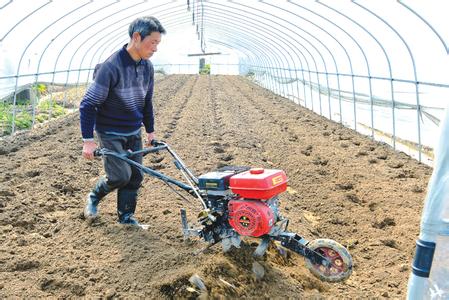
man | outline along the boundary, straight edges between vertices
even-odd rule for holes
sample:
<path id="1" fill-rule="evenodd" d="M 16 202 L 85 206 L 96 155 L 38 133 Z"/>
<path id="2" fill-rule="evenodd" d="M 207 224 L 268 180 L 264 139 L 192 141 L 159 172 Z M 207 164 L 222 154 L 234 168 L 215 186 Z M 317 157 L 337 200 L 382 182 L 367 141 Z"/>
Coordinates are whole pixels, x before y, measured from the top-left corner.
<path id="1" fill-rule="evenodd" d="M 141 127 L 143 122 L 149 144 L 155 137 L 154 132 L 154 118 L 152 101 L 154 82 L 154 70 L 152 64 L 148 59 L 157 51 L 157 47 L 161 40 L 161 35 L 166 32 L 160 22 L 154 17 L 144 17 L 134 20 L 129 26 L 130 42 L 110 56 L 106 61 L 96 68 L 93 84 L 89 87 L 80 105 L 80 122 L 83 141 L 83 157 L 87 159 L 93 159 L 93 153 L 97 146 L 93 138 L 94 127 L 101 147 L 122 153 L 129 149 L 133 151 L 142 149 Z M 100 178 L 94 188 L 88 195 L 84 214 L 85 218 L 95 218 L 98 213 L 97 207 L 101 199 L 117 188 L 117 210 L 119 223 L 123 224 L 140 225 L 134 216 L 136 207 L 138 190 L 143 178 L 142 172 L 117 158 L 109 157 L 102 157 L 106 176 Z M 136 155 L 132 159 L 142 164 L 142 155 Z"/>

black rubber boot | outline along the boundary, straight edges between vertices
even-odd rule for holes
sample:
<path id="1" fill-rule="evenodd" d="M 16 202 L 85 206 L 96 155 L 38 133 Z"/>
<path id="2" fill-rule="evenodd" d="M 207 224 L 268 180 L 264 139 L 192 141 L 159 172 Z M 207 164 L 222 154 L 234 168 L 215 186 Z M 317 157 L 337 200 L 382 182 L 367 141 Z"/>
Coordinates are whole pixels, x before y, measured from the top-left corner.
<path id="1" fill-rule="evenodd" d="M 136 207 L 137 199 L 137 190 L 125 189 L 119 189 L 117 195 L 117 211 L 120 224 L 126 224 L 140 226 L 139 222 L 135 219 L 134 215 Z"/>
<path id="2" fill-rule="evenodd" d="M 97 207 L 101 199 L 107 195 L 111 190 L 111 189 L 106 182 L 106 179 L 102 177 L 103 178 L 100 178 L 93 190 L 89 193 L 87 197 L 86 206 L 84 210 L 84 217 L 87 218 L 93 218 L 97 217 L 98 213 L 98 211 Z"/>

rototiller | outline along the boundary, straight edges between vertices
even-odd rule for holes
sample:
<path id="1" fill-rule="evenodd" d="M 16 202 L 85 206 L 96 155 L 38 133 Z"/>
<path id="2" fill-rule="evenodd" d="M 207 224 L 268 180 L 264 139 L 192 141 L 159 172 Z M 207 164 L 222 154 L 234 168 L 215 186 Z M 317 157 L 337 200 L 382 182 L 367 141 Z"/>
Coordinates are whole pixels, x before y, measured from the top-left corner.
<path id="1" fill-rule="evenodd" d="M 279 241 L 282 246 L 305 257 L 306 265 L 309 270 L 323 281 L 335 282 L 344 280 L 350 276 L 353 264 L 351 256 L 347 250 L 341 244 L 329 239 L 317 239 L 310 242 L 297 234 L 287 231 L 289 220 L 280 214 L 278 195 L 287 189 L 287 177 L 283 170 L 227 166 L 197 177 L 189 170 L 177 154 L 164 142 L 152 141 L 153 147 L 123 154 L 117 153 L 104 148 L 95 151 L 96 156 L 105 155 L 122 159 L 145 173 L 161 180 L 171 187 L 177 194 L 184 198 L 172 185 L 176 186 L 184 190 L 201 202 L 203 209 L 198 216 L 199 228 L 191 228 L 188 224 L 185 209 L 181 209 L 181 218 L 184 237 L 198 236 L 209 243 L 206 248 L 220 242 L 224 251 L 228 251 L 232 246 L 240 248 L 241 236 L 260 238 L 261 242 L 254 252 L 254 256 L 263 256 L 268 247 L 271 240 Z M 174 163 L 177 168 L 181 172 L 187 183 L 182 182 L 165 175 L 153 169 L 140 164 L 130 159 L 133 155 L 155 153 L 163 150 L 167 150 L 174 159 Z"/>

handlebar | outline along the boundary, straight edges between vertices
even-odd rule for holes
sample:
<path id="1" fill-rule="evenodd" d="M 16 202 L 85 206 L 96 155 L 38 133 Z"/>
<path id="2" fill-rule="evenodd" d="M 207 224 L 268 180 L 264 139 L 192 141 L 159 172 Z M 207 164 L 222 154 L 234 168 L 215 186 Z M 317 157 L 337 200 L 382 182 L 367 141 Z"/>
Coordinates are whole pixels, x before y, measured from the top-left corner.
<path id="1" fill-rule="evenodd" d="M 158 152 L 158 151 L 167 149 L 168 146 L 165 142 L 156 140 L 153 140 L 149 143 L 154 147 L 148 148 L 143 148 L 142 150 L 134 151 L 129 151 L 125 154 L 122 154 L 122 156 L 129 157 L 139 154 L 143 154 L 143 156 L 144 156 L 150 153 Z M 94 157 L 99 157 L 105 155 L 106 155 L 111 152 L 113 152 L 108 149 L 104 148 L 96 148 L 93 153 Z"/>
<path id="2" fill-rule="evenodd" d="M 93 153 L 94 157 L 98 157 L 103 155 L 103 151 L 102 150 L 104 149 L 98 148 L 96 149 L 95 149 Z"/>
<path id="3" fill-rule="evenodd" d="M 165 142 L 153 139 L 150 143 L 151 145 L 151 146 L 155 147 L 160 146 L 166 146 L 166 143 Z"/>
<path id="4" fill-rule="evenodd" d="M 134 151 L 129 151 L 120 153 L 104 148 L 96 148 L 93 153 L 95 157 L 102 156 L 110 156 L 122 160 L 126 162 L 147 174 L 162 180 L 167 183 L 172 183 L 194 195 L 200 199 L 204 208 L 208 208 L 207 207 L 198 190 L 198 178 L 194 176 L 192 172 L 188 169 L 177 154 L 170 148 L 168 144 L 162 141 L 152 140 L 150 143 L 152 147 Z M 187 180 L 188 184 L 186 184 L 175 179 L 169 177 L 131 159 L 133 156 L 142 154 L 144 156 L 149 153 L 157 152 L 165 149 L 174 158 L 175 166 L 179 169 L 186 180 Z"/>

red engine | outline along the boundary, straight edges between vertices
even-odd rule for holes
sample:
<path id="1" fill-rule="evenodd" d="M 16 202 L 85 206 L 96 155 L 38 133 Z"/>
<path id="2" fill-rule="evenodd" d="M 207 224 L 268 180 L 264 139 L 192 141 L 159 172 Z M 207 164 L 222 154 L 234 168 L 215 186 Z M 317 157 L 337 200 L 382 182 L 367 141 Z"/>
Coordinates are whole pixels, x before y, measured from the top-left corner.
<path id="1" fill-rule="evenodd" d="M 247 236 L 258 237 L 269 233 L 271 229 L 277 220 L 277 200 L 272 202 L 276 202 L 271 205 L 264 201 L 256 200 L 248 200 L 245 199 L 241 200 L 231 200 L 228 205 L 229 213 L 229 223 L 240 235 Z"/>
<path id="2" fill-rule="evenodd" d="M 287 178 L 284 172 L 280 170 L 251 169 L 251 170 L 237 174 L 231 177 L 229 183 L 232 192 L 243 198 L 229 201 L 228 205 L 229 215 L 229 223 L 240 235 L 247 236 L 257 237 L 268 234 L 278 219 L 278 200 L 275 196 L 286 190 L 287 184 Z"/>

